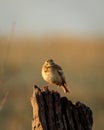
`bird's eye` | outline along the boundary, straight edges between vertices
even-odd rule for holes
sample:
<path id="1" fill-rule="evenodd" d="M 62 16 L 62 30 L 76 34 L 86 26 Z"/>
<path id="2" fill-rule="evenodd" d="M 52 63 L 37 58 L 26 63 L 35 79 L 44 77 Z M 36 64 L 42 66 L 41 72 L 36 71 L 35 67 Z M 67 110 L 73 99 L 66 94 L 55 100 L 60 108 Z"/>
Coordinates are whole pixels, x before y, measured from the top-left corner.
<path id="1" fill-rule="evenodd" d="M 51 62 L 53 62 L 52 58 L 50 61 Z"/>

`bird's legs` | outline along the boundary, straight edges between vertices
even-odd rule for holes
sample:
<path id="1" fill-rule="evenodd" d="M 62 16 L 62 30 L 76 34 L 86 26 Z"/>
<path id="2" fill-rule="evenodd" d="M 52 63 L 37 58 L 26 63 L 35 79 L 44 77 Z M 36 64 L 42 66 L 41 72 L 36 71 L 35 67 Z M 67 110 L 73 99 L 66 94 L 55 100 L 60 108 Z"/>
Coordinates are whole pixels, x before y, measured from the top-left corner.
<path id="1" fill-rule="evenodd" d="M 60 84 L 57 84 L 57 89 L 61 88 L 60 87 Z"/>
<path id="2" fill-rule="evenodd" d="M 42 88 L 44 89 L 42 90 L 49 90 L 49 88 L 50 84 L 48 84 Z"/>

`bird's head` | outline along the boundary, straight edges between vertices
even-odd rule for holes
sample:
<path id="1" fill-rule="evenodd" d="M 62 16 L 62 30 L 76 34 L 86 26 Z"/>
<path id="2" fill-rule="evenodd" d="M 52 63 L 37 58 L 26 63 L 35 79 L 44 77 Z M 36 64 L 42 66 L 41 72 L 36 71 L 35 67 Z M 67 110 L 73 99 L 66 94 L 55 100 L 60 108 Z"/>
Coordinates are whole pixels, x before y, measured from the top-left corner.
<path id="1" fill-rule="evenodd" d="M 47 67 L 53 66 L 54 64 L 54 63 L 53 59 L 49 59 L 45 61 L 44 65 Z"/>

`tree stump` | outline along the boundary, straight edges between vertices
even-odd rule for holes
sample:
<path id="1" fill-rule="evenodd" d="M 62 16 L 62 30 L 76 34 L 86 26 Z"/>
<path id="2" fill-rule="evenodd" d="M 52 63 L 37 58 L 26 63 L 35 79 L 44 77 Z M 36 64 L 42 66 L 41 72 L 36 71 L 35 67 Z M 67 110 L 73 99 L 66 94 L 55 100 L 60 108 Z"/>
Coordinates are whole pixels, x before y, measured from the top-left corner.
<path id="1" fill-rule="evenodd" d="M 33 115 L 32 126 L 32 130 L 92 130 L 93 121 L 92 112 L 90 108 L 84 104 L 79 102 L 77 102 L 74 104 L 69 100 L 65 97 L 60 97 L 60 95 L 58 92 L 52 91 L 51 92 L 48 88 L 44 88 L 42 91 L 39 87 L 35 86 L 34 87 L 33 94 L 31 98 L 31 102 L 33 109 Z"/>

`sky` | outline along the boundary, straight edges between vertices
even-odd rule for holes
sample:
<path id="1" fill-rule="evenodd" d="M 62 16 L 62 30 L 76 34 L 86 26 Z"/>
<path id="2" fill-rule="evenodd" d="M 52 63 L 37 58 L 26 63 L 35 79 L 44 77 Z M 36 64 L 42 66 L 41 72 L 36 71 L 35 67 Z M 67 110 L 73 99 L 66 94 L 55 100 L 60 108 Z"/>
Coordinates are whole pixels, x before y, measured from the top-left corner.
<path id="1" fill-rule="evenodd" d="M 56 32 L 71 32 L 80 34 L 87 33 L 104 33 L 104 0 L 0 0 L 0 33 L 5 33 L 3 34 L 10 32 L 13 25 L 15 22 L 15 29 L 16 33 L 37 33 Z"/>

